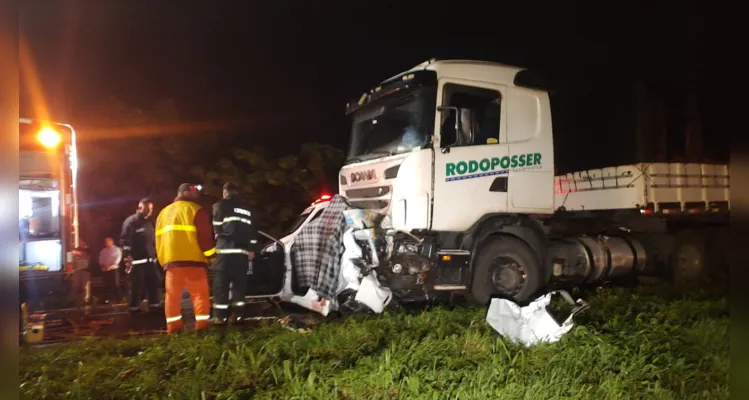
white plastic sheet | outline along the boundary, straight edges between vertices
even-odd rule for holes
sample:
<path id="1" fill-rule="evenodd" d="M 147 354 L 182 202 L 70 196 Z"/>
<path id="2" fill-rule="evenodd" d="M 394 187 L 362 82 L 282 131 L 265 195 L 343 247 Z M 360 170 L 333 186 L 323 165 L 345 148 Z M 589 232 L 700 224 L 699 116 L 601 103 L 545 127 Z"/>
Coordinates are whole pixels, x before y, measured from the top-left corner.
<path id="1" fill-rule="evenodd" d="M 546 310 L 546 306 L 550 303 L 552 296 L 555 292 L 550 292 L 534 301 L 525 307 L 521 307 L 512 301 L 504 299 L 492 299 L 486 318 L 487 323 L 501 335 L 529 346 L 544 342 L 550 343 L 557 341 L 574 326 L 572 319 L 575 314 L 585 309 L 587 305 L 579 299 L 577 303 L 582 305 L 572 312 L 560 326 Z"/>
<path id="2" fill-rule="evenodd" d="M 344 233 L 343 238 L 344 251 L 341 260 L 341 266 L 339 287 L 337 293 L 339 293 L 347 289 L 358 290 L 360 285 L 360 280 L 361 270 L 351 261 L 362 257 L 362 250 L 355 241 L 353 228 L 350 228 Z"/>
<path id="3" fill-rule="evenodd" d="M 378 314 L 387 306 L 392 298 L 392 291 L 388 288 L 381 286 L 373 273 L 364 277 L 363 278 L 359 289 L 355 297 L 355 300 L 365 305 Z"/>
<path id="4" fill-rule="evenodd" d="M 318 313 L 324 316 L 327 316 L 331 310 L 331 303 L 325 299 L 321 299 L 313 289 L 309 289 L 305 296 L 293 296 L 286 300 L 290 302 L 298 305 L 305 308 Z"/>

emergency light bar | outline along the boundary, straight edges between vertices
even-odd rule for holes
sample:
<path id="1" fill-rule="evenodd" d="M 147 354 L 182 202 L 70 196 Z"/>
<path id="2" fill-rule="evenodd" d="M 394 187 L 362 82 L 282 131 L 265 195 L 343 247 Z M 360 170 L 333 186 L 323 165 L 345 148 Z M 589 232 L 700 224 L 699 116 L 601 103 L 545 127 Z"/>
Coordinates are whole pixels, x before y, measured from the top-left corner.
<path id="1" fill-rule="evenodd" d="M 312 203 L 310 204 L 313 205 L 314 205 L 324 201 L 328 201 L 333 197 L 330 195 L 324 194 L 326 195 L 323 195 Z"/>

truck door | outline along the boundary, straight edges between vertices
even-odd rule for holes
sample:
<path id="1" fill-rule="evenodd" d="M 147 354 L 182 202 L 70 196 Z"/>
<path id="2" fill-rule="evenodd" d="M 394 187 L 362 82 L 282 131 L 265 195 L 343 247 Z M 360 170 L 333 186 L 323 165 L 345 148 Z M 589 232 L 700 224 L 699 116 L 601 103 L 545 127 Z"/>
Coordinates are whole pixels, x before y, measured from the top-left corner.
<path id="1" fill-rule="evenodd" d="M 441 107 L 436 116 L 435 127 L 434 195 L 431 229 L 439 231 L 464 231 L 485 214 L 507 211 L 507 181 L 509 164 L 508 145 L 505 137 L 506 123 L 505 98 L 506 88 L 502 85 L 449 78 L 439 80 L 438 103 Z M 456 133 L 456 118 L 460 118 L 459 129 Z"/>

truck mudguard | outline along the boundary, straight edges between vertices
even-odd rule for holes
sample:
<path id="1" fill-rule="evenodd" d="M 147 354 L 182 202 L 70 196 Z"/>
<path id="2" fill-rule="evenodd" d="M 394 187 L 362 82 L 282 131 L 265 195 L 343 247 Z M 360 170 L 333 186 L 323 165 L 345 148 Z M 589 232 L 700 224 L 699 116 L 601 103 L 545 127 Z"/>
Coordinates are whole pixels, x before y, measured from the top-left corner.
<path id="1" fill-rule="evenodd" d="M 519 238 L 529 245 L 537 256 L 541 267 L 546 275 L 545 279 L 546 283 L 550 279 L 552 271 L 551 260 L 548 248 L 548 241 L 546 235 L 539 222 L 522 215 L 494 214 L 490 214 L 485 216 L 470 228 L 463 237 L 463 248 L 470 249 L 472 253 L 471 262 L 471 269 L 473 272 L 473 261 L 478 253 L 479 247 L 489 236 L 496 235 L 510 235 Z"/>

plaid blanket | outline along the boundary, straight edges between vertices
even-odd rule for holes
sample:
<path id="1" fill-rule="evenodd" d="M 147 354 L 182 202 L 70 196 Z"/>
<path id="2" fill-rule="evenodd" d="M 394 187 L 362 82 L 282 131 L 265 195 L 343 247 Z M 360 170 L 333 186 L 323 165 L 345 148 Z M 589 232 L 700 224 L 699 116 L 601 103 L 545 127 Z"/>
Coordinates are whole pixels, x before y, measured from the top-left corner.
<path id="1" fill-rule="evenodd" d="M 332 300 L 336 297 L 339 279 L 341 257 L 344 251 L 343 240 L 343 234 L 347 227 L 343 214 L 344 210 L 352 208 L 342 196 L 335 195 L 319 217 L 303 228 L 294 241 L 292 254 L 293 258 L 293 267 L 296 271 L 297 283 L 300 288 L 312 288 L 320 297 Z"/>

